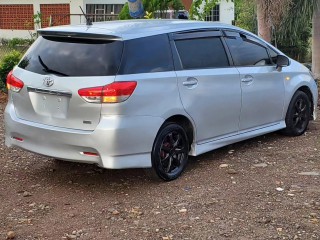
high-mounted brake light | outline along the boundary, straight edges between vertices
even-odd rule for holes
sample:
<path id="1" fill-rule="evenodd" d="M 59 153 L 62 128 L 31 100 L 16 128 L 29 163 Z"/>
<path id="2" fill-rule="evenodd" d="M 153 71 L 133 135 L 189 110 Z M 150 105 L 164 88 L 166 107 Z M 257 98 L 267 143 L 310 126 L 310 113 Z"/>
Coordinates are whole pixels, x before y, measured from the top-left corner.
<path id="1" fill-rule="evenodd" d="M 137 82 L 132 81 L 130 82 L 115 82 L 105 86 L 89 88 L 81 89 L 77 93 L 86 101 L 92 103 L 117 103 L 126 101 L 132 94 L 137 86 Z"/>
<path id="2" fill-rule="evenodd" d="M 18 93 L 23 88 L 24 84 L 21 80 L 17 78 L 13 75 L 13 71 L 12 72 L 11 70 L 7 76 L 6 82 L 7 86 L 7 89 Z"/>

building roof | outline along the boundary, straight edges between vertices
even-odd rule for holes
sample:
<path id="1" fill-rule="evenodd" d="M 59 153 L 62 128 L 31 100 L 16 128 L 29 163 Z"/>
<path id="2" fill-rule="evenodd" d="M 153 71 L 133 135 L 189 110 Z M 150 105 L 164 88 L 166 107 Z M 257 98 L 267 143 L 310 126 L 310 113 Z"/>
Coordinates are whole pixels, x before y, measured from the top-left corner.
<path id="1" fill-rule="evenodd" d="M 226 24 L 215 22 L 194 21 L 184 20 L 160 20 L 132 20 L 118 21 L 100 22 L 94 23 L 90 26 L 84 25 L 76 25 L 60 26 L 42 29 L 38 32 L 55 33 L 53 32 L 67 33 L 65 32 L 72 33 L 97 34 L 101 35 L 112 36 L 126 40 L 140 37 L 156 35 L 166 33 L 189 30 L 196 29 L 221 28 L 236 28 L 236 27 Z"/>

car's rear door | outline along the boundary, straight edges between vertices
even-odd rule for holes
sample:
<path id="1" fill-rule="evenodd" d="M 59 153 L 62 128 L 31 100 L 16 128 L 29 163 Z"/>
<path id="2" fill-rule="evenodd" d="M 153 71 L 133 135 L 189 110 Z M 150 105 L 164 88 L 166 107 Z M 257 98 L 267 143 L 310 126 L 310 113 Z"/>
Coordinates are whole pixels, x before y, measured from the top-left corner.
<path id="1" fill-rule="evenodd" d="M 184 33 L 177 33 L 172 35 L 172 43 L 175 59 L 179 90 L 182 103 L 186 111 L 192 118 L 196 126 L 196 141 L 201 144 L 223 135 L 234 133 L 238 131 L 241 102 L 241 93 L 239 75 L 237 69 L 231 66 L 230 61 L 221 38 L 221 32 L 212 30 L 211 31 Z"/>
<path id="2" fill-rule="evenodd" d="M 114 82 L 115 76 L 118 70 L 120 64 L 123 45 L 123 41 L 90 38 L 90 36 L 80 38 L 72 37 L 54 36 L 40 36 L 26 54 L 18 66 L 13 72 L 14 76 L 23 81 L 24 85 L 23 89 L 18 93 L 13 93 L 12 95 L 14 106 L 17 116 L 21 119 L 29 121 L 53 126 L 76 129 L 89 130 L 94 130 L 100 120 L 101 110 L 101 102 L 90 103 L 81 98 L 78 93 L 79 89 L 102 86 Z"/>

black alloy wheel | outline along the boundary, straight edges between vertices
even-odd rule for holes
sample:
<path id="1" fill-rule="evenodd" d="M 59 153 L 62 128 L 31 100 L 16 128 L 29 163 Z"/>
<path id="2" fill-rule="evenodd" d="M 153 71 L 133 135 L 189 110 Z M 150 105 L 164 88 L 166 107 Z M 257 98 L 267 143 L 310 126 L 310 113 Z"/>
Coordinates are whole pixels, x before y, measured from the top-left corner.
<path id="1" fill-rule="evenodd" d="M 173 123 L 168 123 L 162 127 L 157 136 L 154 143 L 152 154 L 152 163 L 153 169 L 157 175 L 157 176 L 166 181 L 174 180 L 179 177 L 187 165 L 189 149 L 189 144 L 187 136 L 185 131 L 180 125 Z"/>
<path id="2" fill-rule="evenodd" d="M 291 136 L 298 136 L 303 134 L 307 129 L 309 122 L 311 114 L 311 105 L 310 101 L 308 97 L 305 93 L 301 91 L 297 91 L 294 95 L 289 105 L 289 106 L 286 117 L 286 127 L 283 131 L 284 134 Z"/>

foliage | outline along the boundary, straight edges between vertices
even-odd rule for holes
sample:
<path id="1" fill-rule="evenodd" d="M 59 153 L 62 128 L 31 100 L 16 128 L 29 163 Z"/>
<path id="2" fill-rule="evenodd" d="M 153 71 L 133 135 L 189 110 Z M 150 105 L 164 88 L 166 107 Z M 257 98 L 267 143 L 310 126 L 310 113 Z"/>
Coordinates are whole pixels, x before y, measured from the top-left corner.
<path id="1" fill-rule="evenodd" d="M 5 89 L 6 82 L 6 78 L 8 74 L 19 62 L 22 56 L 23 55 L 19 52 L 15 50 L 12 51 L 6 55 L 4 57 L 0 63 L 0 90 L 4 91 Z"/>
<path id="2" fill-rule="evenodd" d="M 312 28 L 311 23 L 314 8 L 318 0 L 291 0 L 293 1 L 289 11 L 290 14 L 285 15 L 280 25 L 275 34 L 275 44 L 277 44 L 279 48 L 291 57 L 299 61 L 303 62 L 308 61 L 307 57 L 310 50 L 310 41 Z"/>
<path id="3" fill-rule="evenodd" d="M 40 12 L 36 12 L 38 13 L 33 15 L 33 20 L 35 27 L 36 32 L 34 33 L 30 31 L 29 32 L 31 39 L 32 43 L 33 42 L 38 38 L 38 34 L 37 29 L 40 29 L 41 28 L 42 18 L 42 14 Z"/>
<path id="4" fill-rule="evenodd" d="M 191 6 L 190 11 L 190 18 L 194 20 L 205 20 L 205 18 L 208 14 L 212 8 L 214 8 L 217 3 L 221 1 L 219 0 L 194 0 Z"/>
<path id="5" fill-rule="evenodd" d="M 42 19 L 42 14 L 39 12 L 37 12 L 37 13 L 33 15 L 33 21 L 37 30 L 38 29 L 41 27 Z"/>
<path id="6" fill-rule="evenodd" d="M 292 0 L 288 1 L 272 0 L 235 0 L 236 18 L 236 25 L 252 32 L 257 33 L 257 4 L 260 3 L 262 8 L 265 12 L 265 18 L 273 34 L 272 37 L 272 43 L 289 56 L 300 61 L 306 61 L 310 51 L 311 22 L 314 5 L 317 0 Z"/>
<path id="7" fill-rule="evenodd" d="M 29 29 L 34 29 L 36 30 L 41 28 L 42 18 L 42 14 L 39 12 L 37 12 L 37 13 L 33 15 L 33 21 L 29 23 L 26 24 L 26 27 Z M 38 33 L 33 31 L 34 30 L 28 30 L 30 37 L 30 41 L 34 42 L 38 36 Z"/>
<path id="8" fill-rule="evenodd" d="M 278 33 L 278 37 L 280 41 L 284 41 L 282 40 L 288 41 L 292 44 L 294 44 L 301 35 L 301 31 L 305 31 L 305 28 L 309 28 L 309 23 L 310 25 L 313 13 L 313 10 L 318 1 L 319 0 L 293 0 L 293 3 L 289 11 L 291 13 L 286 15 L 282 21 L 282 23 L 280 26 Z"/>
<path id="9" fill-rule="evenodd" d="M 170 8 L 174 10 L 179 10 L 184 9 L 184 7 L 181 1 L 182 0 L 143 0 L 143 6 L 145 11 L 149 13 L 153 13 L 159 11 L 160 13 L 160 17 L 162 17 L 166 10 L 170 9 Z M 119 15 L 119 19 L 122 20 L 128 19 L 132 19 L 129 13 L 129 9 L 128 4 L 127 2 L 122 9 Z"/>
<path id="10" fill-rule="evenodd" d="M 255 2 L 251 0 L 235 0 L 235 20 L 236 26 L 257 34 L 257 18 Z"/>
<path id="11" fill-rule="evenodd" d="M 32 44 L 33 41 L 31 39 L 19 38 L 15 38 L 8 40 L 7 46 L 12 49 L 16 49 L 18 47 L 24 46 L 28 46 Z"/>
<path id="12" fill-rule="evenodd" d="M 161 13 L 171 8 L 175 10 L 180 10 L 184 8 L 183 4 L 182 4 L 181 0 L 143 0 L 143 4 L 145 11 L 152 12 L 160 11 L 160 13 Z"/>
<path id="13" fill-rule="evenodd" d="M 0 39 L 0 45 L 13 50 L 16 49 L 27 46 L 29 46 L 34 42 L 30 39 L 26 38 L 15 38 L 9 39 L 4 38 Z"/>
<path id="14" fill-rule="evenodd" d="M 290 38 L 290 34 L 289 30 L 287 30 L 288 36 L 277 41 L 277 47 L 282 51 L 292 58 L 297 60 L 301 62 L 307 62 L 311 60 L 306 58 L 309 56 L 310 48 L 310 40 L 309 42 L 311 35 L 311 24 L 309 23 L 298 33 L 293 42 Z M 276 32 L 276 35 L 283 34 L 283 33 Z"/>
<path id="15" fill-rule="evenodd" d="M 129 13 L 129 8 L 128 3 L 125 3 L 125 4 L 122 9 L 118 16 L 120 20 L 132 19 L 132 18 Z"/>
<path id="16" fill-rule="evenodd" d="M 145 14 L 144 18 L 147 19 L 153 19 L 154 17 L 153 18 L 153 13 L 151 12 L 146 11 Z"/>
<path id="17" fill-rule="evenodd" d="M 264 16 L 262 17 L 267 21 L 267 25 L 272 28 L 278 28 L 278 26 L 282 23 L 283 17 L 287 16 L 287 14 L 290 9 L 292 4 L 292 0 L 256 0 L 257 6 L 257 8 L 260 8 Z"/>
<path id="18" fill-rule="evenodd" d="M 190 19 L 197 20 L 205 20 L 205 18 L 210 12 L 221 0 L 193 0 L 190 10 Z M 242 2 L 242 0 L 225 0 L 228 1 L 237 2 Z"/>

